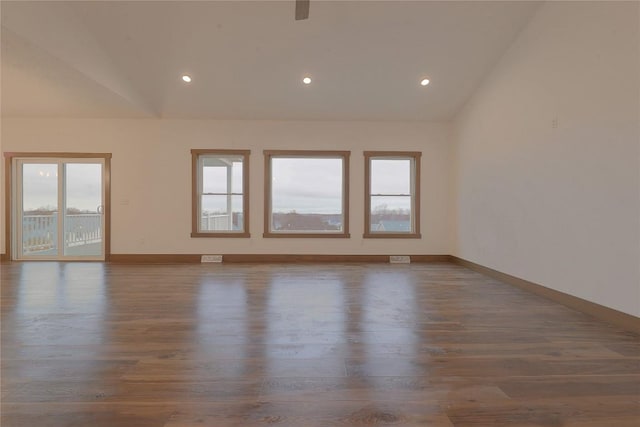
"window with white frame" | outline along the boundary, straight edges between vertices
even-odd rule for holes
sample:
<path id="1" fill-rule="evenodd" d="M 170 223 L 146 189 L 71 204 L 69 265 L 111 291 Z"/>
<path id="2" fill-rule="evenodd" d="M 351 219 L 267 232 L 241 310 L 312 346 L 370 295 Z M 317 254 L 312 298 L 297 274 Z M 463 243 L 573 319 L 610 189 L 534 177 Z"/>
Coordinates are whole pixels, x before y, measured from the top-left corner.
<path id="1" fill-rule="evenodd" d="M 349 237 L 348 228 L 348 205 L 349 159 L 350 151 L 299 151 L 265 150 L 265 237 Z"/>
<path id="2" fill-rule="evenodd" d="M 192 214 L 192 237 L 249 237 L 248 218 L 249 195 L 248 186 L 249 169 L 248 164 L 249 150 L 192 150 L 192 182 L 193 191 Z"/>
<path id="3" fill-rule="evenodd" d="M 419 210 L 420 204 L 420 152 L 382 152 L 364 151 L 365 163 L 365 238 L 385 237 L 390 238 L 420 238 Z"/>

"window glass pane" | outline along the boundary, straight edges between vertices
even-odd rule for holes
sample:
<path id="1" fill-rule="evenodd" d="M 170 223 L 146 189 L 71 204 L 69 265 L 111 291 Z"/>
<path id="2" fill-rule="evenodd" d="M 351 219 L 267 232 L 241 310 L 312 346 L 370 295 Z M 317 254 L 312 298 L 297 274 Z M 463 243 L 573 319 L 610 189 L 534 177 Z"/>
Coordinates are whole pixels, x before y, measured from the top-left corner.
<path id="1" fill-rule="evenodd" d="M 102 243 L 103 232 L 102 227 L 102 164 L 96 163 L 66 163 L 65 168 L 65 198 L 66 210 L 64 214 L 64 254 L 72 256 L 102 256 Z"/>
<path id="2" fill-rule="evenodd" d="M 371 159 L 371 194 L 411 194 L 411 159 Z"/>
<path id="3" fill-rule="evenodd" d="M 216 195 L 202 195 L 201 201 L 200 231 L 243 231 L 243 196 L 235 195 L 236 196 Z"/>
<path id="4" fill-rule="evenodd" d="M 224 194 L 230 192 L 239 193 L 243 192 L 242 158 L 235 156 L 204 156 L 202 159 L 202 193 L 220 193 Z"/>
<path id="5" fill-rule="evenodd" d="M 227 175 L 225 167 L 212 167 L 204 166 L 202 172 L 202 193 L 227 193 Z"/>
<path id="6" fill-rule="evenodd" d="M 243 165 L 242 161 L 234 161 L 232 165 L 232 182 L 231 189 L 233 193 L 237 193 L 242 194 L 243 192 Z"/>
<path id="7" fill-rule="evenodd" d="M 45 215 L 50 215 L 58 210 L 58 164 L 23 164 L 23 171 L 22 181 L 23 191 L 22 197 L 23 205 L 23 212 Z"/>
<path id="8" fill-rule="evenodd" d="M 272 158 L 271 167 L 272 171 L 271 182 L 272 193 L 271 204 L 272 209 L 271 222 L 271 231 L 334 232 L 343 232 L 343 158 Z"/>
<path id="9" fill-rule="evenodd" d="M 23 164 L 22 169 L 22 249 L 23 255 L 38 255 L 57 256 L 58 250 L 58 164 Z"/>
<path id="10" fill-rule="evenodd" d="M 371 196 L 370 228 L 370 232 L 382 232 L 405 233 L 413 231 L 411 196 Z"/>

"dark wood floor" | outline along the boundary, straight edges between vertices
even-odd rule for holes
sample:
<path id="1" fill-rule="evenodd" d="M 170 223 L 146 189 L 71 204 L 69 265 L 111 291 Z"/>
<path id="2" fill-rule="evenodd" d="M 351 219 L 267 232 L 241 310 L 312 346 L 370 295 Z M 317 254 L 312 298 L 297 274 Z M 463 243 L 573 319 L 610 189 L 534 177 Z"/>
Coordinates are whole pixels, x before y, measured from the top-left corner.
<path id="1" fill-rule="evenodd" d="M 2 268 L 2 427 L 255 426 L 523 426 L 638 427 L 640 423 L 640 337 L 455 265 L 113 265 L 97 263 L 4 263 Z"/>

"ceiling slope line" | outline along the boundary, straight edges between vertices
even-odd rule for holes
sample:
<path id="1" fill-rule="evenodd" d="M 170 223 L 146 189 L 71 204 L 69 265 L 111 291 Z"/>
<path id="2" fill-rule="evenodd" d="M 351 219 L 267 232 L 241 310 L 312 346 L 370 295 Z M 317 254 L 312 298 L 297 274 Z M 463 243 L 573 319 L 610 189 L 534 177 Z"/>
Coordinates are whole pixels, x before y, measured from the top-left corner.
<path id="1" fill-rule="evenodd" d="M 144 114 L 154 118 L 160 118 L 160 112 L 135 89 L 104 51 L 88 30 L 73 13 L 59 6 L 51 7 L 39 2 L 37 6 L 22 3 L 17 6 L 12 3 L 2 3 L 2 27 L 4 31 L 8 31 L 66 65 L 121 98 Z"/>

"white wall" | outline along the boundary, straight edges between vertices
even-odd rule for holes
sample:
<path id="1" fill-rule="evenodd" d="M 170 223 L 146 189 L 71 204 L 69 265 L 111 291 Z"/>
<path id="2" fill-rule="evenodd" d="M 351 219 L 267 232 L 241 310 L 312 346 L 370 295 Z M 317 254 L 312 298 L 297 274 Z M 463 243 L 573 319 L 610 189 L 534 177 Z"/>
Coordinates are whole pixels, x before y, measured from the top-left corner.
<path id="1" fill-rule="evenodd" d="M 640 315 L 640 124 L 639 4 L 635 2 L 547 2 L 541 8 L 454 123 L 456 219 L 452 244 L 455 255 L 500 271 L 634 315 Z"/>
<path id="2" fill-rule="evenodd" d="M 427 123 L 216 121 L 193 120 L 96 120 L 56 119 L 3 119 L 2 128 L 3 151 L 112 152 L 112 253 L 123 254 L 239 253 L 260 254 L 266 253 L 319 254 L 448 254 L 450 221 L 449 204 L 451 149 L 449 124 Z M 330 149 L 351 150 L 350 239 L 263 239 L 263 149 Z M 191 148 L 227 148 L 250 149 L 251 238 L 191 238 Z M 422 151 L 421 239 L 363 239 L 364 208 L 364 150 L 403 150 Z"/>

